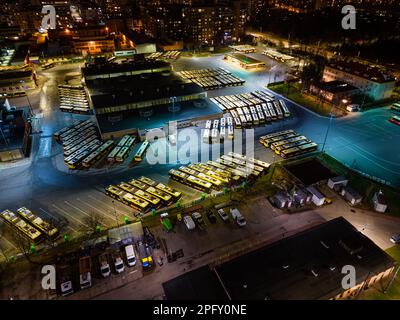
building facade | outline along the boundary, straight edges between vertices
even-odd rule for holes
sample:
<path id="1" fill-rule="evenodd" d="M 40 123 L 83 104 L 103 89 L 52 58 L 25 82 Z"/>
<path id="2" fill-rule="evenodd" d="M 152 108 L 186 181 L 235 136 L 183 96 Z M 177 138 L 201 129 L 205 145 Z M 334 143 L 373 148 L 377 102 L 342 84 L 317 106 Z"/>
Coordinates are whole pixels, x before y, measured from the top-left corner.
<path id="1" fill-rule="evenodd" d="M 385 74 L 377 68 L 354 62 L 344 61 L 334 61 L 325 66 L 323 74 L 323 81 L 327 82 L 335 80 L 341 80 L 346 82 L 359 89 L 365 95 L 369 96 L 376 101 L 390 98 L 393 92 L 395 85 L 395 80 L 390 76 Z"/>

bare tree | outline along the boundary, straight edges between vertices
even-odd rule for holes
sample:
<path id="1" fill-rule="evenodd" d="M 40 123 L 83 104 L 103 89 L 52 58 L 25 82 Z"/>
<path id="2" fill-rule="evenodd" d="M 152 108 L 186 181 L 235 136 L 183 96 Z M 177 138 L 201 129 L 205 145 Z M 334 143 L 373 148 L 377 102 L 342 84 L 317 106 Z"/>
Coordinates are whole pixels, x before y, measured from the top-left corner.
<path id="1" fill-rule="evenodd" d="M 87 235 L 91 235 L 95 233 L 97 230 L 99 226 L 103 225 L 103 218 L 98 214 L 93 211 L 91 211 L 88 216 L 86 216 L 83 220 L 83 224 L 82 229 Z"/>
<path id="2" fill-rule="evenodd" d="M 33 262 L 30 256 L 31 250 L 31 244 L 29 240 L 28 240 L 24 237 L 18 232 L 15 232 L 13 235 L 13 240 L 14 240 L 16 244 L 18 249 L 22 252 L 27 260 L 31 263 L 33 263 Z"/>

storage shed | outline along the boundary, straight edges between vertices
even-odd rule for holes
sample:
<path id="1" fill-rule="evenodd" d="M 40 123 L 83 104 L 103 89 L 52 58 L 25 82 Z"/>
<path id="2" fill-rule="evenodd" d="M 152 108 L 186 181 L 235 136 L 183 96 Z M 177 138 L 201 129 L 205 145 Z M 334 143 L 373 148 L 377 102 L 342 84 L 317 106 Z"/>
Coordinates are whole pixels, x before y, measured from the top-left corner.
<path id="1" fill-rule="evenodd" d="M 311 199 L 314 204 L 318 206 L 322 206 L 323 205 L 325 201 L 325 197 L 317 188 L 313 186 L 309 186 L 307 189 L 307 191 L 311 193 L 312 197 L 312 199 Z"/>

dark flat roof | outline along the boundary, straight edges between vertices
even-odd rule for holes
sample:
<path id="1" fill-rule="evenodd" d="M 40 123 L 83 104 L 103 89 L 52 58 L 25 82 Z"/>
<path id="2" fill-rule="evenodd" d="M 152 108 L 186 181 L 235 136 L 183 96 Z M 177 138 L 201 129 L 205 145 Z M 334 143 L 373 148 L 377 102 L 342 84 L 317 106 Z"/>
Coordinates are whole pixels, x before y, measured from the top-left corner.
<path id="1" fill-rule="evenodd" d="M 173 74 L 165 76 L 160 73 L 148 73 L 148 74 L 136 76 L 123 76 L 112 78 L 89 80 L 85 81 L 90 93 L 94 108 L 100 108 L 123 105 L 136 102 L 152 100 L 201 93 L 205 91 L 197 84 L 183 80 Z"/>
<path id="2" fill-rule="evenodd" d="M 217 267 L 217 271 L 232 299 L 255 299 L 259 300 L 270 299 L 278 300 L 299 299 L 313 300 L 330 298 L 342 292 L 341 282 L 343 277 L 341 270 L 344 265 L 351 265 L 355 267 L 357 283 L 360 283 L 366 279 L 369 273 L 376 274 L 386 270 L 394 265 L 394 260 L 347 221 L 342 216 L 297 234 L 232 260 Z"/>
<path id="3" fill-rule="evenodd" d="M 203 266 L 203 267 L 193 270 L 166 282 L 162 284 L 167 300 L 228 300 L 228 297 L 220 284 L 216 275 L 208 266 Z"/>
<path id="4" fill-rule="evenodd" d="M 336 60 L 328 62 L 328 66 L 345 72 L 353 74 L 365 79 L 380 83 L 396 81 L 392 77 L 382 72 L 379 68 L 368 65 L 362 64 L 354 61 Z"/>
<path id="5" fill-rule="evenodd" d="M 149 70 L 163 68 L 171 66 L 169 63 L 161 60 L 150 60 L 144 59 L 146 60 L 133 62 L 117 63 L 94 64 L 90 64 L 81 69 L 84 77 L 96 75 L 103 75 L 117 73 L 129 72 L 143 70 Z"/>
<path id="6" fill-rule="evenodd" d="M 327 168 L 323 165 L 317 160 L 313 158 L 313 159 L 303 162 L 292 165 L 285 166 L 286 169 L 300 180 L 304 184 L 307 186 L 318 182 L 323 180 L 327 180 L 337 175 L 333 173 Z"/>
<path id="7" fill-rule="evenodd" d="M 337 80 L 333 80 L 335 81 L 323 82 L 322 82 L 317 85 L 320 89 L 333 93 L 338 93 L 351 91 L 358 90 L 358 88 L 354 86 L 343 81 Z"/>
<path id="8" fill-rule="evenodd" d="M 102 133 L 108 133 L 135 128 L 140 129 L 145 129 L 158 128 L 163 126 L 170 121 L 178 121 L 192 119 L 194 118 L 212 116 L 219 113 L 222 117 L 221 111 L 215 104 L 211 103 L 207 98 L 202 101 L 203 108 L 198 108 L 193 105 L 193 101 L 186 101 L 177 103 L 181 108 L 181 110 L 173 112 L 168 111 L 168 105 L 158 105 L 153 108 L 154 114 L 149 118 L 139 116 L 138 111 L 134 110 L 123 113 L 123 119 L 117 122 L 111 122 L 109 116 L 114 114 L 102 114 L 96 116 Z"/>

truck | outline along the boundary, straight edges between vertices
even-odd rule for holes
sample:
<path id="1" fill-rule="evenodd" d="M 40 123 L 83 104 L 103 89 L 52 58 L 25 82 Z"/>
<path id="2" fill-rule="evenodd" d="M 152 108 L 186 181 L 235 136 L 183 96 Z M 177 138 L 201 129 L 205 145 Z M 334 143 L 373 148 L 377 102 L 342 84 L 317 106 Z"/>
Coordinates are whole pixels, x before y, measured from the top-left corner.
<path id="1" fill-rule="evenodd" d="M 104 253 L 99 256 L 99 260 L 101 275 L 105 278 L 111 275 L 111 270 L 108 261 L 107 254 Z"/>
<path id="2" fill-rule="evenodd" d="M 233 219 L 238 225 L 238 226 L 242 227 L 246 225 L 246 221 L 245 219 L 237 208 L 231 208 L 230 211 L 231 215 Z"/>
<path id="3" fill-rule="evenodd" d="M 84 256 L 79 259 L 80 283 L 81 290 L 82 289 L 83 289 L 91 287 L 92 283 L 91 278 L 91 257 L 89 256 Z"/>
<path id="4" fill-rule="evenodd" d="M 58 273 L 59 285 L 60 291 L 62 296 L 67 296 L 73 293 L 74 293 L 72 282 L 71 269 L 70 265 L 62 265 L 58 267 Z"/>

